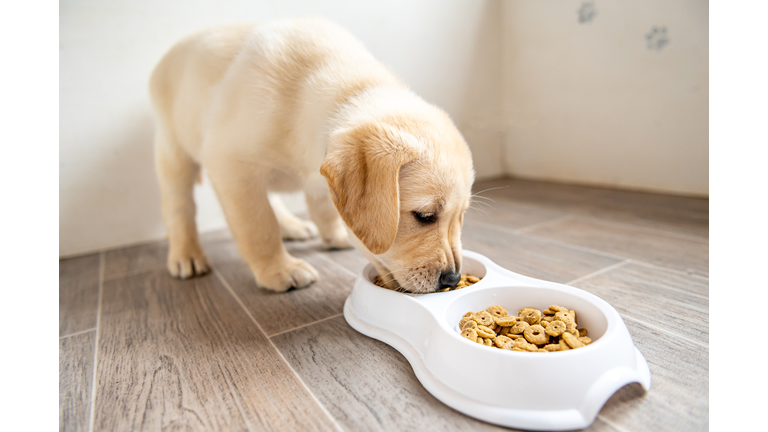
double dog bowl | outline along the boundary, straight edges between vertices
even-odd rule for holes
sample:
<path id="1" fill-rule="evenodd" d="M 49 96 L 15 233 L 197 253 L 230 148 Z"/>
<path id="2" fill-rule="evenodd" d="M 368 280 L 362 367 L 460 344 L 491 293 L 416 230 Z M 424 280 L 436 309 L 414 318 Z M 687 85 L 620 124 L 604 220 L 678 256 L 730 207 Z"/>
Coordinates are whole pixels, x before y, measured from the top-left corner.
<path id="1" fill-rule="evenodd" d="M 646 391 L 650 388 L 650 372 L 644 357 L 635 347 L 626 326 L 616 310 L 602 299 L 577 288 L 527 277 L 502 268 L 480 254 L 464 250 L 462 271 L 483 278 L 480 282 L 460 290 L 429 294 L 404 294 L 376 286 L 373 282 L 377 270 L 370 264 L 363 270 L 344 306 L 344 318 L 358 332 L 388 344 L 405 356 L 422 385 L 439 400 L 458 411 L 484 421 L 504 426 L 534 430 L 567 430 L 585 428 L 591 424 L 608 398 L 626 384 L 638 381 Z M 593 343 L 585 347 L 567 351 L 540 353 L 510 351 L 484 346 L 461 337 L 458 323 L 466 312 L 484 310 L 493 305 L 502 305 L 512 314 L 525 306 L 544 310 L 553 303 L 576 310 L 580 328 L 586 328 Z"/>

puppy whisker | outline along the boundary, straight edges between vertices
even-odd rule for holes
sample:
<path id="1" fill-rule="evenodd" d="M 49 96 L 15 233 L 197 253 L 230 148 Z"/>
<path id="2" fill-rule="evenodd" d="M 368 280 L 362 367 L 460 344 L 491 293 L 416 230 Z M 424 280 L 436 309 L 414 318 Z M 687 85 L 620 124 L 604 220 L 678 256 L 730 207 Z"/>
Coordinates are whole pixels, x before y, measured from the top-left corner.
<path id="1" fill-rule="evenodd" d="M 474 199 L 483 199 L 488 200 L 494 202 L 496 201 L 492 199 L 493 198 L 478 195 L 474 194 L 473 193 L 470 197 Z"/>
<path id="2" fill-rule="evenodd" d="M 504 185 L 506 186 L 502 186 L 485 189 L 481 191 L 475 193 L 472 195 L 478 195 L 484 192 L 510 187 L 509 185 Z"/>

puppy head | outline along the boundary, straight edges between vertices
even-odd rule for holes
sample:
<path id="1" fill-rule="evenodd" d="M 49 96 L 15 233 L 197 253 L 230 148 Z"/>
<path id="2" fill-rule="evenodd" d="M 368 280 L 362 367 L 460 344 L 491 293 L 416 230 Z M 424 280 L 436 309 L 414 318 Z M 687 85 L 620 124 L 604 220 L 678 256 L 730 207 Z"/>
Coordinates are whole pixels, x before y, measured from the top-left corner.
<path id="1" fill-rule="evenodd" d="M 398 117 L 394 116 L 336 132 L 331 137 L 328 153 L 321 167 L 321 174 L 326 177 L 335 206 L 352 234 L 352 242 L 375 266 L 389 288 L 418 293 L 429 293 L 458 282 L 461 265 L 461 243 L 460 236 L 464 213 L 469 205 L 474 174 L 470 152 L 463 138 L 447 116 L 443 113 L 426 118 Z"/>

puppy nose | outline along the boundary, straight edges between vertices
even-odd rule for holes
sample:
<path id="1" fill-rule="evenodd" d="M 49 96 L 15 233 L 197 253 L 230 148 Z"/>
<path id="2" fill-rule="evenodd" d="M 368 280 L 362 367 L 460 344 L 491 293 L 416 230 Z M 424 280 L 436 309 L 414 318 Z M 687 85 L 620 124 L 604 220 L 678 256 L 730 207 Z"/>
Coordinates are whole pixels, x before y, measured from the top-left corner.
<path id="1" fill-rule="evenodd" d="M 460 273 L 456 272 L 447 271 L 443 271 L 440 275 L 439 281 L 440 289 L 450 287 L 458 284 L 461 279 Z"/>

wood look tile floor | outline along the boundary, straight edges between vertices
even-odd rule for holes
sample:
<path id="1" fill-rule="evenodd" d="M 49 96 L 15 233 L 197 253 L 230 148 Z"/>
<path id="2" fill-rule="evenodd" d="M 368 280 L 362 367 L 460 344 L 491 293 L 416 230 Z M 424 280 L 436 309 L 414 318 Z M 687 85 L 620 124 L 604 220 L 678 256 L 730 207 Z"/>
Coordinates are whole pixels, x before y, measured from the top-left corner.
<path id="1" fill-rule="evenodd" d="M 203 234 L 202 240 L 215 272 L 202 278 L 180 281 L 169 278 L 165 270 L 166 242 L 130 247 L 60 261 L 60 431 L 198 430 L 203 431 L 273 430 L 278 431 L 344 430 L 349 431 L 454 431 L 505 430 L 462 414 L 440 403 L 420 385 L 406 359 L 387 345 L 357 333 L 343 319 L 342 306 L 366 260 L 356 250 L 322 251 L 318 240 L 286 243 L 291 253 L 314 264 L 323 279 L 309 288 L 278 294 L 259 289 L 227 230 Z M 624 387 L 609 399 L 588 431 L 678 431 L 709 429 L 708 200 L 501 178 L 477 183 L 474 190 L 482 196 L 467 215 L 463 235 L 464 248 L 482 253 L 505 268 L 530 276 L 568 284 L 601 296 L 618 310 L 651 369 L 653 387 L 647 394 L 636 384 Z"/>

